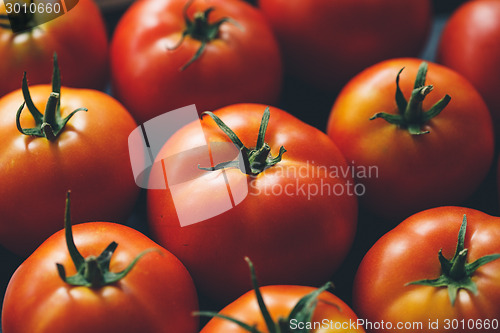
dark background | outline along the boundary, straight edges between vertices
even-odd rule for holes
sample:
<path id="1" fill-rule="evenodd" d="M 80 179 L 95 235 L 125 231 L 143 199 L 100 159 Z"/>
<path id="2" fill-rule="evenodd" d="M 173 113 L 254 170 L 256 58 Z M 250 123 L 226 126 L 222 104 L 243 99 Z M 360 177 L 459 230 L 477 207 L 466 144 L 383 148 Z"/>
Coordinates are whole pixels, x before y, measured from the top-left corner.
<path id="1" fill-rule="evenodd" d="M 286 78 L 281 101 L 278 106 L 290 112 L 311 125 L 325 131 L 329 113 L 336 97 L 334 94 L 321 92 L 303 83 L 292 78 Z M 381 221 L 375 217 L 361 210 L 357 235 L 352 250 L 342 266 L 332 279 L 335 285 L 334 293 L 350 305 L 352 284 L 356 270 L 363 256 L 378 238 L 393 227 Z M 461 0 L 434 0 L 434 10 L 435 18 L 428 42 L 420 57 L 431 62 L 434 58 L 441 31 L 448 17 L 453 10 L 465 1 Z M 477 192 L 464 206 L 475 208 L 490 214 L 497 215 L 497 202 L 495 174 L 493 167 L 489 176 Z M 0 298 L 2 299 L 10 277 L 23 260 L 9 252 L 0 246 Z M 147 234 L 148 232 L 145 222 L 145 199 L 143 192 L 137 204 L 136 213 L 129 219 L 129 225 Z M 117 8 L 106 8 L 104 15 L 110 37 L 112 36 L 113 30 L 127 6 L 122 6 Z M 201 299 L 201 306 L 205 309 L 218 310 L 213 306 Z M 306 114 L 303 110 L 307 110 Z"/>

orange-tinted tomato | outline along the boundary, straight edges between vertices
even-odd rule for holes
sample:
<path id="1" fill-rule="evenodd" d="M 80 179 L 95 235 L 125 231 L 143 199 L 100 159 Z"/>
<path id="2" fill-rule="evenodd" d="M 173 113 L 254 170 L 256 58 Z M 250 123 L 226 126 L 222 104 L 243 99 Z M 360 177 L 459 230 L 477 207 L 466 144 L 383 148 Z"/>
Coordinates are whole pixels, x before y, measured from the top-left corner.
<path id="1" fill-rule="evenodd" d="M 463 76 L 441 65 L 429 63 L 425 82 L 419 82 L 419 87 L 415 88 L 415 79 L 422 63 L 420 59 L 405 58 L 384 61 L 365 70 L 350 81 L 341 92 L 333 106 L 328 125 L 328 133 L 350 163 L 357 169 L 376 169 L 371 174 L 359 173 L 356 180 L 366 186 L 366 192 L 360 199 L 361 204 L 380 216 L 397 221 L 421 210 L 445 204 L 458 204 L 470 196 L 485 177 L 492 163 L 494 146 L 493 128 L 488 108 L 479 93 Z M 370 119 L 381 114 L 403 121 L 400 125 L 382 119 Z M 448 104 L 436 115 L 434 105 L 444 106 L 448 97 Z M 395 98 L 398 73 L 399 77 L 400 94 Z"/>
<path id="2" fill-rule="evenodd" d="M 462 259 L 470 265 L 483 257 L 500 253 L 500 219 L 469 208 L 453 207 L 439 207 L 418 213 L 410 217 L 385 235 L 368 251 L 359 268 L 354 283 L 354 307 L 358 315 L 374 325 L 366 330 L 374 333 L 391 332 L 407 332 L 440 333 L 463 332 L 480 333 L 498 331 L 500 314 L 500 262 L 498 258 L 474 269 L 470 266 L 466 269 L 471 271 L 465 275 L 459 259 L 452 269 L 441 264 L 438 254 L 441 250 L 445 260 L 450 260 L 459 247 Z M 472 283 L 477 290 L 464 288 L 452 289 L 454 287 L 424 285 L 421 280 L 435 280 L 447 270 L 453 283 L 463 284 Z M 465 214 L 467 223 L 462 246 L 457 245 L 457 237 Z M 454 303 L 449 295 L 455 295 Z M 380 324 L 383 320 L 386 324 L 383 328 Z M 418 280 L 418 284 L 408 284 Z"/>
<path id="3" fill-rule="evenodd" d="M 89 111 L 76 113 L 54 140 L 21 134 L 16 127 L 16 112 L 22 104 L 24 100 L 21 90 L 15 91 L 0 99 L 0 181 L 0 244 L 19 255 L 26 256 L 42 243 L 45 239 L 62 227 L 62 213 L 57 209 L 59 201 L 68 189 L 72 189 L 75 202 L 73 210 L 75 221 L 88 221 L 97 220 L 125 222 L 131 212 L 139 192 L 133 177 L 128 150 L 128 136 L 136 127 L 135 121 L 119 102 L 104 93 L 94 90 L 63 88 L 61 92 L 61 111 L 63 118 L 77 108 L 84 107 Z M 52 90 L 48 84 L 29 87 L 34 104 L 42 114 L 45 109 L 48 98 Z M 20 117 L 20 123 L 23 128 L 31 128 L 36 124 L 26 105 Z"/>

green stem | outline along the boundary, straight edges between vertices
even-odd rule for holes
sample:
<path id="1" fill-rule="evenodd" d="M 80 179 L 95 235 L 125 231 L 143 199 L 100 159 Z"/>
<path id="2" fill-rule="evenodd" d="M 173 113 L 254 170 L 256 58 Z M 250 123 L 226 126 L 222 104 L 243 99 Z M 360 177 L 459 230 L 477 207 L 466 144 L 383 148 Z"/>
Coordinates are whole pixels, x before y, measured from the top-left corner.
<path id="1" fill-rule="evenodd" d="M 441 275 L 435 279 L 424 279 L 407 283 L 407 285 L 421 285 L 437 287 L 444 287 L 448 288 L 448 292 L 451 304 L 454 306 L 459 289 L 464 289 L 476 294 L 478 292 L 476 283 L 471 279 L 478 268 L 486 264 L 495 260 L 500 259 L 500 254 L 493 254 L 482 257 L 471 263 L 467 262 L 468 249 L 464 248 L 467 223 L 467 218 L 465 214 L 460 229 L 455 253 L 452 259 L 448 260 L 442 254 L 442 250 L 439 251 L 438 256 L 441 267 Z"/>
<path id="2" fill-rule="evenodd" d="M 117 273 L 109 271 L 109 267 L 112 256 L 118 245 L 116 242 L 111 242 L 101 254 L 96 257 L 92 255 L 86 258 L 82 256 L 75 245 L 72 230 L 72 226 L 70 216 L 70 191 L 68 191 L 66 197 L 65 222 L 65 235 L 67 248 L 77 272 L 74 276 L 66 276 L 66 272 L 64 266 L 60 264 L 56 264 L 59 275 L 64 282 L 74 286 L 83 286 L 91 288 L 98 288 L 118 282 L 126 276 L 132 269 L 138 261 L 141 258 L 146 254 L 153 251 L 161 252 L 156 249 L 149 249 L 142 252 L 123 270 Z"/>
<path id="3" fill-rule="evenodd" d="M 249 267 L 251 274 L 251 280 L 253 289 L 255 293 L 258 304 L 269 331 L 269 333 L 282 333 L 279 332 L 276 324 L 272 318 L 263 299 L 257 279 L 255 270 L 252 261 L 248 257 L 244 257 Z"/>
<path id="4" fill-rule="evenodd" d="M 239 150 L 242 158 L 243 164 L 240 164 L 239 160 L 220 163 L 214 167 L 207 168 L 198 166 L 201 170 L 213 171 L 233 167 L 237 167 L 244 173 L 251 175 L 256 175 L 273 166 L 282 160 L 282 156 L 287 150 L 281 145 L 278 156 L 272 158 L 270 146 L 265 141 L 265 136 L 270 116 L 270 109 L 267 107 L 262 118 L 257 140 L 257 146 L 252 149 L 246 147 L 232 130 L 217 116 L 211 112 L 205 112 L 202 114 L 208 114 L 215 122 L 218 126 L 229 138 Z"/>
<path id="5" fill-rule="evenodd" d="M 454 259 L 451 266 L 449 273 L 450 278 L 454 280 L 459 281 L 466 277 L 466 267 L 467 261 L 468 249 L 462 249 L 457 255 Z"/>
<path id="6" fill-rule="evenodd" d="M 52 92 L 49 97 L 46 107 L 41 128 L 44 135 L 47 139 L 51 141 L 55 140 L 56 136 L 52 124 L 56 124 L 56 117 L 57 107 L 59 103 L 60 99 L 60 93 Z"/>
<path id="7" fill-rule="evenodd" d="M 450 95 L 445 95 L 442 99 L 435 104 L 427 111 L 423 111 L 422 104 L 427 95 L 433 90 L 433 85 L 425 85 L 428 66 L 427 62 L 422 62 L 419 68 L 415 81 L 414 88 L 411 94 L 409 101 L 407 101 L 402 92 L 399 83 L 401 74 L 404 68 L 399 71 L 396 78 L 396 92 L 395 97 L 398 110 L 398 114 L 380 112 L 372 116 L 370 120 L 381 118 L 388 122 L 408 131 L 412 135 L 417 135 L 428 134 L 430 131 L 423 131 L 422 127 L 435 117 L 447 106 L 451 99 Z"/>
<path id="8" fill-rule="evenodd" d="M 46 105 L 44 116 L 44 123 L 52 124 L 56 122 L 56 117 L 55 115 L 57 111 L 57 107 L 59 103 L 60 99 L 60 93 L 55 92 L 51 92 L 49 96 L 49 98 Z"/>
<path id="9" fill-rule="evenodd" d="M 194 1 L 195 0 L 189 0 L 186 4 L 183 10 L 183 14 L 186 27 L 182 34 L 181 38 L 177 44 L 173 47 L 167 49 L 172 51 L 180 47 L 187 36 L 201 42 L 200 47 L 190 60 L 179 69 L 183 71 L 189 67 L 193 63 L 200 58 L 204 51 L 207 44 L 219 37 L 220 29 L 221 25 L 228 22 L 235 25 L 241 29 L 241 27 L 237 22 L 230 18 L 226 17 L 219 20 L 213 23 L 211 23 L 209 19 L 210 15 L 216 8 L 211 7 L 202 12 L 197 12 L 193 15 L 193 19 L 189 18 L 187 11 Z"/>
<path id="10" fill-rule="evenodd" d="M 271 151 L 270 147 L 266 142 L 262 147 L 257 150 L 253 151 L 253 153 L 250 153 L 249 160 L 249 165 L 253 166 L 256 169 L 261 169 L 266 167 L 266 164 L 268 160 L 268 157 Z"/>
<path id="11" fill-rule="evenodd" d="M 404 112 L 405 117 L 408 123 L 417 123 L 421 121 L 421 116 L 423 112 L 422 107 L 422 103 L 427 95 L 433 90 L 433 85 L 428 85 L 414 89 L 411 96 L 406 109 Z"/>
<path id="12" fill-rule="evenodd" d="M 60 73 L 56 54 L 54 54 L 54 63 L 52 81 L 52 91 L 49 96 L 46 106 L 44 115 L 36 108 L 29 91 L 26 74 L 24 72 L 22 83 L 22 90 L 25 101 L 18 110 L 16 116 L 16 124 L 19 132 L 26 135 L 40 137 L 44 137 L 50 141 L 54 141 L 63 130 L 69 120 L 79 111 L 87 111 L 87 108 L 79 108 L 73 111 L 67 116 L 65 118 L 61 118 L 60 102 L 61 96 L 61 88 Z M 35 121 L 35 127 L 31 128 L 22 128 L 20 122 L 20 118 L 25 106 L 27 107 L 32 116 Z"/>
<path id="13" fill-rule="evenodd" d="M 97 288 L 105 284 L 104 281 L 104 274 L 101 269 L 98 262 L 97 257 L 93 256 L 90 256 L 85 259 L 85 267 L 83 275 L 84 279 L 90 283 L 92 287 Z"/>

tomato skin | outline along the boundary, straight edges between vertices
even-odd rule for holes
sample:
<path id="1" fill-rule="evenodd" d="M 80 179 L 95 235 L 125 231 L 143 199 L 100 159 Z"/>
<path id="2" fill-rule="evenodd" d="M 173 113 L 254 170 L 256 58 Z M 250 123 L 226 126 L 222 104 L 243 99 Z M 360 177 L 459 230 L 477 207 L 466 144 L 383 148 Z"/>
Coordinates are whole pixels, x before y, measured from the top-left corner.
<path id="1" fill-rule="evenodd" d="M 493 117 L 496 131 L 500 130 L 500 98 L 497 93 L 500 85 L 500 64 L 498 60 L 500 56 L 500 19 L 500 2 L 492 0 L 468 1 L 455 11 L 447 22 L 442 34 L 438 48 L 437 58 L 438 62 L 457 71 L 467 78 L 477 89 L 485 100 Z"/>
<path id="2" fill-rule="evenodd" d="M 212 110 L 227 105 L 242 102 L 257 102 L 275 104 L 279 97 L 282 78 L 282 68 L 279 48 L 270 27 L 260 12 L 241 0 L 196 0 L 188 9 L 188 15 L 191 19 L 195 12 L 203 11 L 210 7 L 216 8 L 211 14 L 210 23 L 225 17 L 231 17 L 237 24 L 227 22 L 221 25 L 219 37 L 208 43 L 205 50 L 200 57 L 184 70 L 180 70 L 193 56 L 200 47 L 201 42 L 188 36 L 176 50 L 168 50 L 178 43 L 186 26 L 183 15 L 183 10 L 187 0 L 156 0 L 137 2 L 127 11 L 116 29 L 111 46 L 111 61 L 113 92 L 131 112 L 139 123 L 169 111 L 188 105 L 195 104 L 200 111 Z"/>
<path id="3" fill-rule="evenodd" d="M 500 253 L 500 244 L 497 239 L 500 235 L 500 219 L 473 209 L 458 207 L 439 207 L 418 213 L 410 217 L 385 235 L 368 251 L 359 268 L 354 283 L 354 307 L 360 317 L 373 322 L 423 322 L 423 332 L 457 332 L 452 329 L 444 329 L 444 319 L 498 319 L 500 315 L 500 261 L 496 260 L 478 268 L 472 279 L 477 285 L 478 291 L 477 295 L 463 289 L 459 291 L 454 307 L 451 305 L 447 289 L 418 285 L 405 286 L 407 283 L 422 279 L 434 279 L 440 275 L 441 269 L 437 255 L 440 248 L 446 258 L 452 258 L 457 244 L 457 236 L 464 213 L 468 221 L 464 247 L 468 249 L 468 263 L 492 253 Z M 439 329 L 428 328 L 429 321 L 439 320 L 440 324 Z M 370 332 L 411 332 L 412 330 L 396 330 L 374 330 Z M 465 331 L 469 332 L 486 332 L 478 328 Z"/>
<path id="4" fill-rule="evenodd" d="M 288 285 L 274 285 L 260 288 L 265 302 L 272 318 L 276 321 L 279 317 L 287 318 L 295 305 L 301 298 L 314 291 L 315 288 L 302 286 Z M 323 320 L 328 321 L 327 329 L 314 329 L 310 331 L 311 333 L 322 332 L 339 332 L 333 328 L 336 322 L 342 323 L 351 321 L 356 322 L 358 318 L 354 312 L 341 300 L 336 296 L 328 292 L 323 292 L 318 298 L 318 303 L 311 321 L 313 323 L 324 323 Z M 251 326 L 255 325 L 260 332 L 267 333 L 268 331 L 262 315 L 260 312 L 254 291 L 249 291 L 230 304 L 225 307 L 220 313 L 239 320 Z M 243 333 L 247 331 L 232 323 L 226 320 L 218 318 L 213 318 L 199 333 L 217 333 L 221 332 L 234 333 Z M 356 330 L 351 330 L 348 332 L 365 332 L 360 325 Z M 329 321 L 333 321 L 332 325 Z"/>
<path id="5" fill-rule="evenodd" d="M 2 144 L 0 148 L 0 198 L 0 244 L 19 255 L 26 256 L 30 253 L 47 238 L 63 226 L 63 214 L 56 208 L 68 189 L 72 190 L 75 203 L 73 209 L 74 220 L 80 222 L 97 220 L 125 222 L 130 214 L 140 190 L 135 184 L 130 163 L 128 147 L 128 136 L 136 127 L 136 123 L 123 106 L 111 97 L 101 92 L 94 90 L 63 88 L 61 92 L 61 111 L 63 116 L 80 107 L 88 108 L 87 112 L 79 112 L 71 119 L 58 137 L 52 142 L 43 137 L 31 137 L 20 133 L 16 127 L 16 112 L 24 100 L 20 90 L 11 93 L 0 100 L 0 140 Z M 30 87 L 31 95 L 36 106 L 43 113 L 51 88 L 48 84 Z M 21 125 L 25 128 L 33 127 L 35 123 L 26 107 L 21 115 Z"/>
<path id="6" fill-rule="evenodd" d="M 352 178 L 313 178 L 311 165 L 347 167 L 344 158 L 328 137 L 316 129 L 305 124 L 282 110 L 270 107 L 271 116 L 265 139 L 272 149 L 272 155 L 276 156 L 281 144 L 287 149 L 281 162 L 254 177 L 246 175 L 236 168 L 223 170 L 230 184 L 248 184 L 248 194 L 241 203 L 223 213 L 195 224 L 181 227 L 170 189 L 148 191 L 148 215 L 150 228 L 156 240 L 179 258 L 191 273 L 200 292 L 210 298 L 221 303 L 233 300 L 251 287 L 248 277 L 248 269 L 242 259 L 246 256 L 251 257 L 259 271 L 259 280 L 263 285 L 280 283 L 318 285 L 329 279 L 346 255 L 352 243 L 356 227 L 357 209 L 357 198 L 353 195 L 312 195 L 309 199 L 300 193 L 293 192 L 301 186 L 323 182 L 328 186 L 345 186 Z M 227 196 L 227 187 L 216 187 L 217 180 L 223 177 L 220 171 L 196 175 L 198 162 L 204 159 L 199 154 L 193 158 L 185 153 L 185 160 L 178 162 L 180 178 L 194 180 L 176 186 L 176 202 L 184 202 L 194 211 L 203 210 L 219 204 L 218 198 Z M 229 138 L 206 115 L 201 121 L 203 131 L 198 131 L 195 122 L 180 130 L 168 141 L 157 157 L 157 161 L 211 142 L 229 142 Z M 236 134 L 247 147 L 255 147 L 262 115 L 266 106 L 255 104 L 236 104 L 214 111 Z M 273 187 L 293 194 L 272 195 Z M 311 176 L 294 176 L 293 167 L 298 172 L 307 173 Z M 164 180 L 152 177 L 151 183 Z"/>
<path id="7" fill-rule="evenodd" d="M 417 56 L 423 47 L 431 25 L 431 0 L 405 2 L 394 0 L 354 0 L 349 1 L 337 0 L 294 1 L 282 0 L 259 0 L 258 5 L 273 27 L 282 49 L 286 71 L 324 90 L 337 91 L 353 76 L 367 67 L 385 59 L 399 57 Z"/>
<path id="8" fill-rule="evenodd" d="M 19 88 L 24 71 L 29 73 L 29 81 L 31 85 L 50 83 L 52 69 L 51 62 L 54 52 L 58 53 L 64 85 L 71 87 L 103 89 L 106 85 L 108 74 L 108 44 L 106 28 L 101 14 L 96 4 L 91 0 L 80 0 L 76 6 L 65 14 L 53 20 L 39 26 L 31 31 L 14 33 L 9 29 L 0 29 L 0 53 L 2 57 L 0 68 L 0 97 Z M 0 11 L 5 12 L 3 3 L 0 7 Z"/>
<path id="9" fill-rule="evenodd" d="M 75 244 L 83 256 L 99 255 L 112 240 L 119 244 L 111 260 L 110 271 L 117 272 L 125 269 L 140 252 L 152 248 L 157 249 L 162 253 L 154 252 L 146 254 L 139 260 L 130 273 L 117 283 L 96 289 L 79 286 L 73 287 L 62 281 L 57 272 L 56 263 L 64 264 L 68 276 L 77 273 L 66 246 L 64 231 L 59 231 L 42 244 L 17 270 L 11 279 L 5 297 L 2 312 L 2 331 L 6 333 L 27 332 L 52 333 L 81 332 L 161 332 L 170 331 L 192 333 L 197 331 L 198 320 L 192 316 L 191 312 L 197 309 L 197 298 L 195 288 L 187 270 L 177 258 L 137 231 L 119 224 L 102 222 L 91 222 L 73 226 Z"/>
<path id="10" fill-rule="evenodd" d="M 423 129 L 431 133 L 415 136 L 410 135 L 408 131 L 381 119 L 369 120 L 376 112 L 398 113 L 394 96 L 396 88 L 395 79 L 399 70 L 404 67 L 400 80 L 401 89 L 406 98 L 410 97 L 418 67 L 422 61 L 418 59 L 405 58 L 385 61 L 367 69 L 355 77 L 344 87 L 333 106 L 328 125 L 328 134 L 341 150 L 348 161 L 358 166 L 374 166 L 379 169 L 375 176 L 358 179 L 366 188 L 366 194 L 360 197 L 360 202 L 371 211 L 382 217 L 395 221 L 400 220 L 420 210 L 447 204 L 458 204 L 470 196 L 487 174 L 493 159 L 494 142 L 491 118 L 483 99 L 471 84 L 459 74 L 440 65 L 429 63 L 426 85 L 431 84 L 435 87 L 423 102 L 423 110 L 427 110 L 448 93 L 451 97 L 451 101 L 442 112 L 424 125 Z"/>

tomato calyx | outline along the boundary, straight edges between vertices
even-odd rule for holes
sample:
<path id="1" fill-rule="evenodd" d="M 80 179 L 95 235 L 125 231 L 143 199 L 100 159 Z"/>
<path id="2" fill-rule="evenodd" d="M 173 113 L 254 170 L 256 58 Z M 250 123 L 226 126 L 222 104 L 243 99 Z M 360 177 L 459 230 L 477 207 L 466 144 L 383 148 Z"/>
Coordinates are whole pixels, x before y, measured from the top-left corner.
<path id="1" fill-rule="evenodd" d="M 44 137 L 50 141 L 55 140 L 57 136 L 61 133 L 68 121 L 79 111 L 89 111 L 85 108 L 79 108 L 73 111 L 67 116 L 65 118 L 61 118 L 60 104 L 61 94 L 61 86 L 60 73 L 56 54 L 54 54 L 53 62 L 54 62 L 52 81 L 52 91 L 47 102 L 44 115 L 43 116 L 34 104 L 29 91 L 26 75 L 25 71 L 23 75 L 22 86 L 22 92 L 25 100 L 18 110 L 16 116 L 16 124 L 18 131 L 25 135 L 40 137 Z M 21 126 L 20 121 L 20 117 L 25 105 L 35 120 L 35 127 L 26 129 Z"/>
<path id="2" fill-rule="evenodd" d="M 71 276 L 67 276 L 63 264 L 56 263 L 58 273 L 61 279 L 66 283 L 73 286 L 81 286 L 93 288 L 98 288 L 115 283 L 124 278 L 134 267 L 137 262 L 146 254 L 153 251 L 157 251 L 161 254 L 160 250 L 154 249 L 149 249 L 142 252 L 123 270 L 117 273 L 109 271 L 110 261 L 118 245 L 116 242 L 111 242 L 99 256 L 89 256 L 85 259 L 79 252 L 74 242 L 72 231 L 72 226 L 70 216 L 70 191 L 68 191 L 66 197 L 65 222 L 65 234 L 66 242 L 69 253 L 77 271 L 75 275 Z"/>
<path id="3" fill-rule="evenodd" d="M 271 154 L 271 148 L 265 141 L 265 135 L 269 121 L 270 115 L 270 110 L 268 106 L 264 112 L 261 122 L 256 147 L 252 149 L 246 147 L 232 130 L 217 116 L 213 113 L 209 111 L 202 113 L 209 115 L 223 132 L 228 136 L 235 146 L 239 149 L 240 153 L 238 161 L 232 161 L 220 163 L 213 167 L 207 168 L 198 166 L 201 170 L 212 171 L 233 167 L 236 167 L 246 174 L 255 176 L 262 172 L 266 169 L 275 165 L 282 160 L 282 156 L 287 150 L 281 145 L 278 156 L 274 157 Z"/>
<path id="4" fill-rule="evenodd" d="M 247 257 L 245 257 L 250 270 L 253 289 L 261 312 L 266 324 L 269 333 L 291 333 L 292 331 L 290 324 L 292 320 L 299 322 L 311 322 L 312 317 L 319 301 L 318 298 L 321 293 L 333 287 L 333 283 L 329 282 L 300 299 L 291 311 L 287 318 L 280 317 L 277 321 L 274 321 L 264 301 L 256 276 L 255 269 L 251 260 Z M 207 311 L 194 312 L 194 314 L 200 316 L 215 317 L 231 321 L 250 333 L 262 333 L 255 325 L 251 325 L 235 318 L 218 313 Z M 294 329 L 293 332 L 302 333 L 309 333 L 309 329 L 303 328 L 305 329 Z M 336 307 L 340 309 L 338 305 L 329 302 L 328 304 Z"/>
<path id="5" fill-rule="evenodd" d="M 220 26 L 225 23 L 229 22 L 241 28 L 241 26 L 235 21 L 229 17 L 225 17 L 213 23 L 209 23 L 209 16 L 215 9 L 215 7 L 210 7 L 202 12 L 196 12 L 191 20 L 187 14 L 188 9 L 195 0 L 191 0 L 186 3 L 183 12 L 184 19 L 185 21 L 186 27 L 182 34 L 181 38 L 177 44 L 171 48 L 167 48 L 171 51 L 177 49 L 184 41 L 187 36 L 192 38 L 201 42 L 201 45 L 193 57 L 179 69 L 183 71 L 199 58 L 205 50 L 207 44 L 219 36 Z"/>
<path id="6" fill-rule="evenodd" d="M 477 286 L 472 277 L 477 269 L 482 266 L 495 260 L 500 259 L 500 254 L 493 254 L 482 257 L 471 263 L 467 262 L 468 249 L 466 249 L 464 244 L 467 224 L 467 218 L 465 214 L 459 232 L 457 245 L 455 253 L 452 259 L 446 259 L 442 254 L 442 248 L 439 252 L 438 255 L 441 266 L 442 274 L 436 279 L 424 279 L 408 283 L 407 285 L 420 285 L 436 287 L 447 287 L 449 296 L 452 306 L 455 304 L 457 294 L 460 289 L 466 289 L 474 294 L 478 294 Z"/>
<path id="7" fill-rule="evenodd" d="M 382 112 L 377 113 L 370 118 L 370 120 L 381 118 L 391 124 L 394 124 L 401 128 L 406 129 L 412 135 L 421 135 L 431 133 L 427 130 L 423 132 L 422 127 L 433 118 L 440 114 L 443 109 L 447 106 L 452 98 L 447 94 L 437 102 L 427 111 L 423 111 L 422 107 L 422 103 L 425 98 L 433 89 L 433 85 L 425 85 L 428 66 L 427 62 L 422 62 L 418 70 L 412 93 L 408 102 L 399 86 L 400 75 L 404 69 L 404 66 L 398 73 L 396 79 L 396 92 L 395 97 L 398 110 L 398 114 Z"/>

